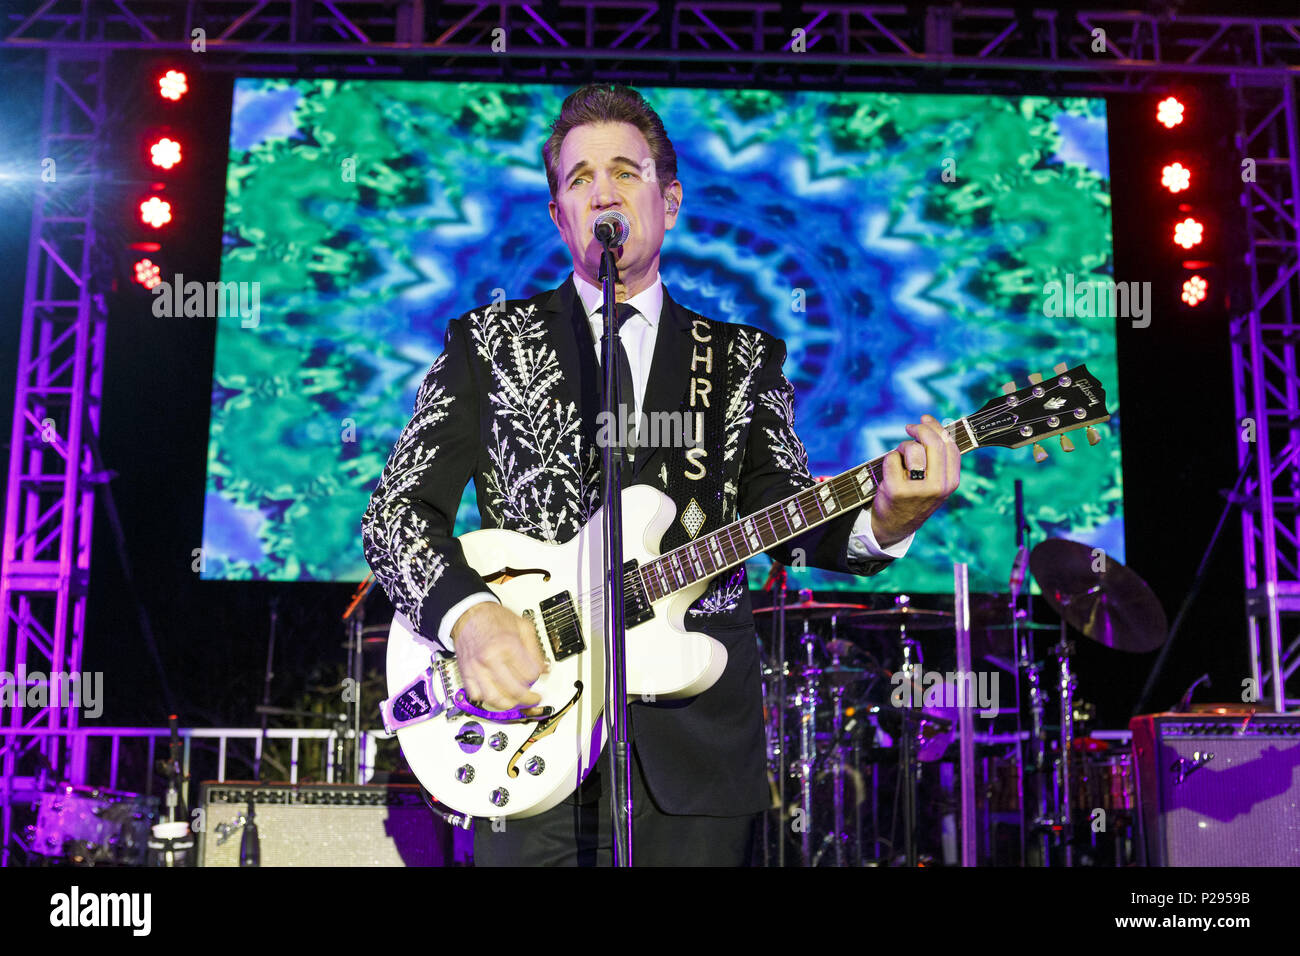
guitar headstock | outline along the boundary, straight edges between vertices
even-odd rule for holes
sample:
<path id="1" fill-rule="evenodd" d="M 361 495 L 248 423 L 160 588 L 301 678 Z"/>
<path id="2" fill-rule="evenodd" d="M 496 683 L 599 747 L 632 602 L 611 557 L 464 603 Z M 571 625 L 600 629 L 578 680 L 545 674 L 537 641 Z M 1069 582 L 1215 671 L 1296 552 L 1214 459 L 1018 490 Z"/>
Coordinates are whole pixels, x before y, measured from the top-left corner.
<path id="1" fill-rule="evenodd" d="M 1052 377 L 1045 378 L 1037 373 L 1029 375 L 1029 385 L 1016 390 L 1014 383 L 1004 384 L 1002 395 L 989 401 L 966 420 L 978 444 L 1017 448 L 1060 434 L 1063 450 L 1073 451 L 1073 444 L 1065 433 L 1086 427 L 1089 444 L 1096 444 L 1101 437 L 1093 426 L 1108 420 L 1110 416 L 1105 404 L 1105 389 L 1083 364 L 1067 369 L 1063 363 L 1054 367 Z M 1041 461 L 1048 455 L 1035 443 L 1035 459 Z"/>

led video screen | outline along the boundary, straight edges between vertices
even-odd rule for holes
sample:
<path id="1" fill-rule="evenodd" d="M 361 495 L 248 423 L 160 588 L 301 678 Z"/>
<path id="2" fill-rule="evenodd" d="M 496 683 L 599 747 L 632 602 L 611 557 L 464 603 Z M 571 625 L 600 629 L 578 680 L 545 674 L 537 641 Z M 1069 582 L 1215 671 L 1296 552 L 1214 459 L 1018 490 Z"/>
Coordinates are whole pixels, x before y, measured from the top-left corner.
<path id="1" fill-rule="evenodd" d="M 1106 110 L 1101 99 L 663 88 L 642 88 L 677 147 L 683 216 L 665 239 L 660 276 L 677 301 L 711 318 L 756 325 L 786 340 L 786 373 L 796 388 L 796 423 L 814 475 L 832 475 L 893 449 L 924 412 L 951 419 L 977 410 L 1009 380 L 1084 361 L 1107 388 L 1107 440 L 1065 456 L 1053 440 L 1048 461 L 1035 465 L 1029 450 L 979 449 L 966 456 L 959 490 L 920 532 L 906 560 L 866 580 L 811 570 L 791 572 L 794 588 L 951 592 L 953 561 L 966 561 L 975 590 L 1003 590 L 1013 554 L 1013 482 L 1020 477 L 1032 533 L 1080 540 L 1124 561 L 1115 323 L 1108 315 L 1062 317 L 1046 304 L 1050 282 L 1109 281 L 1113 266 Z M 205 578 L 355 582 L 365 576 L 359 520 L 451 318 L 492 302 L 495 288 L 522 298 L 566 282 L 572 261 L 547 212 L 548 190 L 539 150 L 570 87 L 477 83 L 246 79 L 236 82 L 226 187 L 222 281 L 258 283 L 260 308 L 256 322 L 234 315 L 219 320 L 213 384 L 203 542 Z M 478 528 L 472 484 L 462 499 L 457 532 Z M 762 581 L 766 560 L 751 567 L 751 587 Z"/>

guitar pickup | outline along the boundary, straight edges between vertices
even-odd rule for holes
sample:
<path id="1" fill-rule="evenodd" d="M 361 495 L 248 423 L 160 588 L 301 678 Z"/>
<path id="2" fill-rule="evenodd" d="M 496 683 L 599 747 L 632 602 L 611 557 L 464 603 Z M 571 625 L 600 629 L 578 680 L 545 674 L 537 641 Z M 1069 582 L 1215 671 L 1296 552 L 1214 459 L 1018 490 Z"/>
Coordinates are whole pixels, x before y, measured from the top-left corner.
<path id="1" fill-rule="evenodd" d="M 586 646 L 574 600 L 570 592 L 565 591 L 542 600 L 539 604 L 539 609 L 542 628 L 549 643 L 555 660 L 559 661 L 584 651 Z"/>
<path id="2" fill-rule="evenodd" d="M 631 585 L 625 588 L 624 606 L 625 628 L 629 629 L 654 617 L 654 612 L 651 606 L 644 586 L 638 578 L 633 576 L 638 567 L 637 560 L 629 560 L 624 567 L 623 580 Z"/>
<path id="3" fill-rule="evenodd" d="M 538 606 L 541 625 L 555 660 L 559 661 L 585 650 L 586 645 L 575 603 L 570 592 L 566 591 L 542 600 Z M 643 584 L 632 574 L 638 569 L 638 562 L 634 559 L 626 562 L 623 569 L 623 580 L 632 586 L 626 588 L 624 600 L 625 625 L 627 629 L 654 618 L 654 612 Z M 535 627 L 538 622 L 530 617 Z"/>

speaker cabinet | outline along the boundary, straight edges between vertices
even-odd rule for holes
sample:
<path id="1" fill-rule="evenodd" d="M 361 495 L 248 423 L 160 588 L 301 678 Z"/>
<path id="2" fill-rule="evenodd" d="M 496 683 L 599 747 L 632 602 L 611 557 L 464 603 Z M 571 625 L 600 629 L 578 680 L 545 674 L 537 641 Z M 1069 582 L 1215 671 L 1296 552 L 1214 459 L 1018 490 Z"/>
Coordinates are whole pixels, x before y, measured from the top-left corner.
<path id="1" fill-rule="evenodd" d="M 1144 862 L 1152 866 L 1300 866 L 1300 715 L 1257 713 L 1154 714 L 1135 717 L 1131 722 Z"/>
<path id="2" fill-rule="evenodd" d="M 469 833 L 453 829 L 425 805 L 417 786 L 403 784 L 375 785 L 306 785 L 204 782 L 200 803 L 204 810 L 199 861 L 202 866 L 238 866 L 249 799 L 253 798 L 259 841 L 261 866 L 447 866 L 460 864 L 472 849 Z"/>

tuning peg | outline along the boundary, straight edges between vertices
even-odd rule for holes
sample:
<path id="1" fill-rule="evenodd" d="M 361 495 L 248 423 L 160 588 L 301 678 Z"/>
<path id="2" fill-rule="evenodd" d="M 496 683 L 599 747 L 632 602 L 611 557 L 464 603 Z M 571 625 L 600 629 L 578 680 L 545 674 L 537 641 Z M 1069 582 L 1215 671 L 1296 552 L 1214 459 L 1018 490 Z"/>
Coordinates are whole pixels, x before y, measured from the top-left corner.
<path id="1" fill-rule="evenodd" d="M 1040 384 L 1043 378 L 1042 373 L 1031 373 L 1028 377 L 1029 384 L 1035 385 Z"/>
<path id="2" fill-rule="evenodd" d="M 1060 442 L 1062 450 L 1068 453 L 1073 451 L 1075 447 L 1068 435 L 1062 434 L 1060 437 Z"/>
<path id="3" fill-rule="evenodd" d="M 1004 394 L 1010 394 L 1016 391 L 1016 386 L 1014 381 L 1008 381 L 1001 386 L 1001 389 Z"/>
<path id="4" fill-rule="evenodd" d="M 1100 435 L 1096 429 L 1092 426 L 1088 426 L 1086 430 L 1087 439 L 1090 445 L 1096 445 L 1101 439 Z"/>
<path id="5" fill-rule="evenodd" d="M 1053 367 L 1053 373 L 1059 375 L 1065 373 L 1068 369 L 1068 365 L 1065 363 L 1060 363 Z"/>
<path id="6" fill-rule="evenodd" d="M 1039 463 L 1043 462 L 1048 458 L 1048 454 L 1044 448 L 1038 443 L 1033 444 L 1033 456 L 1035 461 Z"/>

